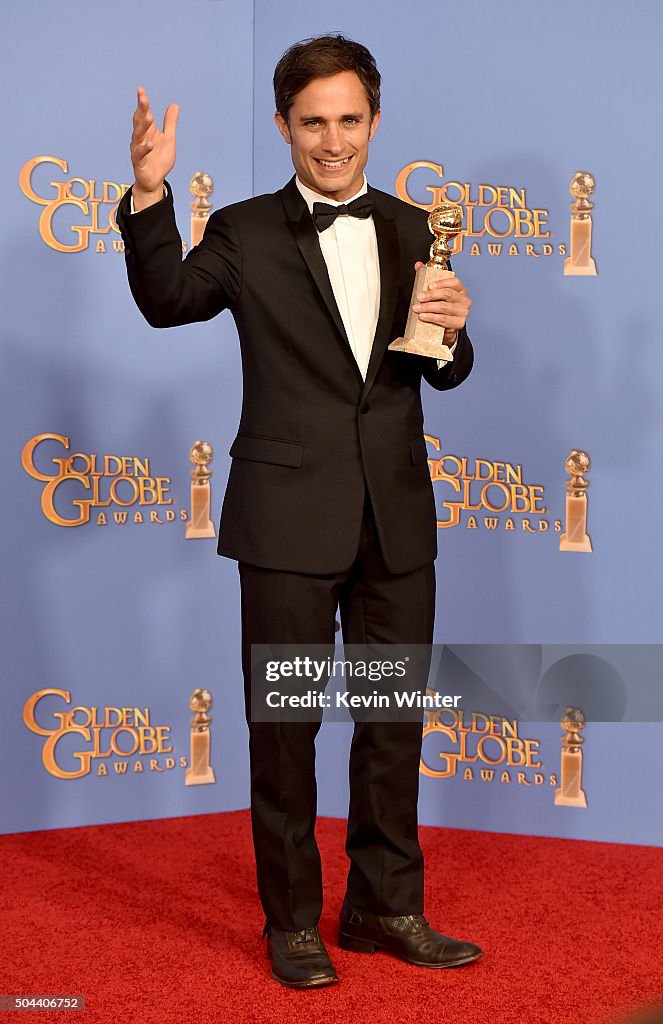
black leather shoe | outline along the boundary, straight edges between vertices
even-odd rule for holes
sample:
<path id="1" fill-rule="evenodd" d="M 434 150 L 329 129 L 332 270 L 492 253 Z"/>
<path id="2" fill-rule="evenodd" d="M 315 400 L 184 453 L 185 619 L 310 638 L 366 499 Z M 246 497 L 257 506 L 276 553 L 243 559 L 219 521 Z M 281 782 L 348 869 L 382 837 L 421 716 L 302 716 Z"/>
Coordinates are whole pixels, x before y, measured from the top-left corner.
<path id="1" fill-rule="evenodd" d="M 338 978 L 316 926 L 298 931 L 286 931 L 277 929 L 267 921 L 262 935 L 268 937 L 267 954 L 271 961 L 273 977 L 284 985 L 297 988 L 308 988 L 319 987 L 336 983 Z"/>
<path id="2" fill-rule="evenodd" d="M 422 915 L 411 915 L 391 917 L 380 917 L 352 907 L 346 899 L 342 907 L 339 932 L 339 944 L 344 950 L 371 954 L 378 950 L 383 950 L 411 964 L 432 968 L 441 968 L 465 965 L 481 957 L 483 953 L 479 947 L 469 942 L 460 942 L 435 932 Z"/>

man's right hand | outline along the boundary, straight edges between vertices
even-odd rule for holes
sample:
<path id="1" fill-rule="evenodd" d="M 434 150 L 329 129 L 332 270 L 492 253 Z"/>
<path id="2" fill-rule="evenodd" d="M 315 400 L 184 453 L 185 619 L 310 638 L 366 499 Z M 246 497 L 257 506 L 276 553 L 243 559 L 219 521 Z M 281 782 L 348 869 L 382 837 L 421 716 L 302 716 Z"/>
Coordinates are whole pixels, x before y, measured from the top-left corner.
<path id="1" fill-rule="evenodd" d="M 133 130 L 130 147 L 135 179 L 132 194 L 136 213 L 163 199 L 163 186 L 164 180 L 174 166 L 176 157 L 176 126 L 179 113 L 179 106 L 173 103 L 169 105 L 165 113 L 162 131 L 157 127 L 151 111 L 148 97 L 144 88 L 139 87 L 137 91 L 137 107 L 133 116 Z"/>

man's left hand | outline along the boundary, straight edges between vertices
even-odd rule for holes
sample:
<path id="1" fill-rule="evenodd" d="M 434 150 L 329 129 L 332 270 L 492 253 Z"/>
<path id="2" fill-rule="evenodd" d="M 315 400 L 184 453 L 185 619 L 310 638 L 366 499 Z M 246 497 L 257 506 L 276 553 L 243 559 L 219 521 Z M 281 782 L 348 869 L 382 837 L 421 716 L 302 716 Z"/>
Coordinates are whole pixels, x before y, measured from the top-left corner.
<path id="1" fill-rule="evenodd" d="M 465 287 L 458 277 L 451 277 L 439 281 L 428 287 L 425 292 L 417 293 L 416 302 L 412 307 L 422 321 L 433 323 L 445 329 L 444 343 L 449 346 L 455 341 L 459 330 L 464 327 L 471 303 Z M 415 271 L 425 265 L 421 262 L 416 262 Z"/>

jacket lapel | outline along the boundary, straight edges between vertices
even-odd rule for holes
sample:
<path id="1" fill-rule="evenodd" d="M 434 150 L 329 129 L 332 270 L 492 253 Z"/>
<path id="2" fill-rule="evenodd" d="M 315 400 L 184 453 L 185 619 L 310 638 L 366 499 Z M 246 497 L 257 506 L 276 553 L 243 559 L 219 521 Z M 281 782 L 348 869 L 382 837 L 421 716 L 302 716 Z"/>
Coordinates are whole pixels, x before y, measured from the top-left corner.
<path id="1" fill-rule="evenodd" d="M 374 200 L 373 219 L 376 233 L 380 272 L 380 297 L 379 314 L 363 391 L 363 395 L 367 394 L 373 384 L 388 345 L 392 340 L 391 333 L 398 293 L 398 284 L 400 264 L 399 244 L 395 223 L 382 209 L 379 193 L 369 187 L 369 192 Z"/>
<path id="2" fill-rule="evenodd" d="M 354 366 L 360 380 L 361 376 L 354 358 L 334 295 L 325 261 L 319 243 L 318 234 L 307 206 L 296 185 L 294 176 L 281 191 L 282 200 L 295 241 L 332 319 L 341 337 L 344 350 Z"/>
<path id="3" fill-rule="evenodd" d="M 379 313 L 365 383 L 362 378 L 350 346 L 340 313 L 335 300 L 325 261 L 319 243 L 318 234 L 306 204 L 297 187 L 294 176 L 281 191 L 282 201 L 295 241 L 343 342 L 343 349 L 350 360 L 363 387 L 362 395 L 366 395 L 373 384 L 388 345 L 392 339 L 390 335 L 397 298 L 399 269 L 399 249 L 397 233 L 394 221 L 382 208 L 379 192 L 369 187 L 369 192 L 374 200 L 373 219 L 376 233 L 380 272 L 380 300 Z"/>

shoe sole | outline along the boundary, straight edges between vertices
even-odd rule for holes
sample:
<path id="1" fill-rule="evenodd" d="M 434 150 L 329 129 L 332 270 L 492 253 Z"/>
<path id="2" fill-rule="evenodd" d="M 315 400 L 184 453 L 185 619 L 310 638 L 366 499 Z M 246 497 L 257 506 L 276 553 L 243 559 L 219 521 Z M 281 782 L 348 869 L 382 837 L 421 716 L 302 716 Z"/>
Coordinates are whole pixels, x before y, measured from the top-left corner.
<path id="1" fill-rule="evenodd" d="M 331 985 L 338 982 L 338 977 L 317 979 L 301 982 L 289 981 L 282 978 L 272 971 L 272 977 L 286 987 L 299 989 L 308 988 L 319 988 Z"/>
<path id="2" fill-rule="evenodd" d="M 372 955 L 376 952 L 384 952 L 412 965 L 435 969 L 458 967 L 474 962 L 483 956 L 483 951 L 458 960 L 441 963 L 435 963 L 416 961 L 400 955 L 381 943 L 352 936 L 339 932 L 338 939 L 340 948 L 347 951 Z"/>

